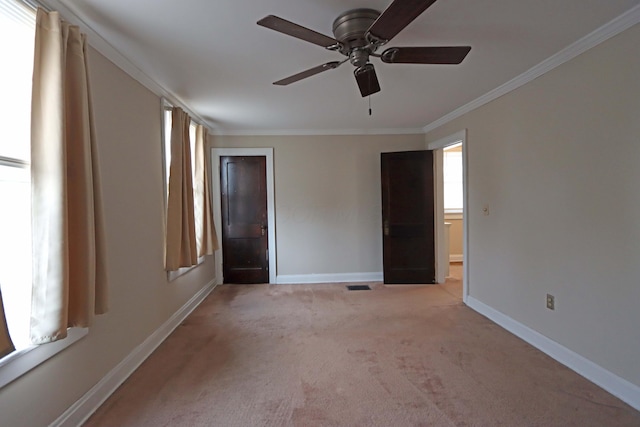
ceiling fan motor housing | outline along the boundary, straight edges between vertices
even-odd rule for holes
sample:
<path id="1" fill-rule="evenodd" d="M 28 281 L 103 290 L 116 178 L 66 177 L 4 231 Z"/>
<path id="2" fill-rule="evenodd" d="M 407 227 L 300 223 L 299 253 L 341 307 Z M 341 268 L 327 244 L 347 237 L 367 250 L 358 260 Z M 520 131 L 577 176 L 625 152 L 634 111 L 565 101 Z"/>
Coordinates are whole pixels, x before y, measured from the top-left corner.
<path id="1" fill-rule="evenodd" d="M 358 48 L 362 48 L 368 45 L 365 35 L 367 31 L 380 15 L 379 11 L 372 9 L 360 8 L 347 11 L 343 13 L 334 20 L 333 27 L 333 32 L 335 39 L 339 41 L 342 45 L 340 52 L 345 55 L 350 57 L 352 63 L 357 66 L 363 65 L 366 61 L 370 52 L 362 51 L 362 53 L 366 53 L 366 59 L 362 63 L 363 54 L 354 54 Z"/>

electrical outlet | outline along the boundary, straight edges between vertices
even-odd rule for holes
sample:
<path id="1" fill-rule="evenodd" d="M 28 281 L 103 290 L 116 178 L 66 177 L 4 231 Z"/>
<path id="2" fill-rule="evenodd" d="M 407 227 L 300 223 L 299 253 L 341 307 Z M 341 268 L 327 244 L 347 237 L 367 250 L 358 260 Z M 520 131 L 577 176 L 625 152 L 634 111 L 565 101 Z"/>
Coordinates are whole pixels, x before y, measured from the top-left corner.
<path id="1" fill-rule="evenodd" d="M 553 295 L 549 294 L 547 294 L 546 297 L 546 307 L 551 310 L 555 310 L 555 298 Z"/>

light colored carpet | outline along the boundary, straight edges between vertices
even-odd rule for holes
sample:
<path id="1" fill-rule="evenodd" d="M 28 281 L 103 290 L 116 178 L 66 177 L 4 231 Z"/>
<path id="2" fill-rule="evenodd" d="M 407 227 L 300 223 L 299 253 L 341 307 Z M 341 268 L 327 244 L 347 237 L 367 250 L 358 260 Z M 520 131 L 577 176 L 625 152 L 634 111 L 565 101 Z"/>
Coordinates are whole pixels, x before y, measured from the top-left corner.
<path id="1" fill-rule="evenodd" d="M 87 422 L 86 426 L 488 426 L 640 426 L 640 413 L 461 304 L 460 268 L 446 285 L 407 286 L 371 284 L 372 291 L 347 291 L 344 284 L 308 285 L 220 285 L 194 312 Z"/>

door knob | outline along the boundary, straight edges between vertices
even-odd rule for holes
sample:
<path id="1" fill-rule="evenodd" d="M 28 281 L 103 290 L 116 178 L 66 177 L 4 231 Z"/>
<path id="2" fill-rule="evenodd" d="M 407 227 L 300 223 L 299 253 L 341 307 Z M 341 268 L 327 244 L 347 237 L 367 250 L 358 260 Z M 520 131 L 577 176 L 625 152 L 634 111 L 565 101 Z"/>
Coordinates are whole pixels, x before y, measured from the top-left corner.
<path id="1" fill-rule="evenodd" d="M 267 229 L 267 226 L 265 225 L 261 225 L 261 235 L 264 236 L 265 236 L 265 233 Z"/>

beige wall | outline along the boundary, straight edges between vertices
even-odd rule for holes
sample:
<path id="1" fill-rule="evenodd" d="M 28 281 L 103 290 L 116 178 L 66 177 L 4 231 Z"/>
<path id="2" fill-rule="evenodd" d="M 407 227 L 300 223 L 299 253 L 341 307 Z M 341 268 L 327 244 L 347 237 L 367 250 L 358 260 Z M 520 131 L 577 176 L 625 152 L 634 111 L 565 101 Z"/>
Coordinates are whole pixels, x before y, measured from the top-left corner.
<path id="1" fill-rule="evenodd" d="M 87 336 L 37 368 L 0 390 L 0 410 L 3 426 L 47 426 L 99 381 L 215 276 L 212 259 L 174 282 L 168 283 L 163 268 L 163 188 L 160 134 L 160 100 L 95 51 L 91 51 L 91 77 L 104 197 L 110 282 L 110 312 L 99 317 Z"/>
<path id="2" fill-rule="evenodd" d="M 380 152 L 424 149 L 424 135 L 376 135 L 372 136 L 217 136 L 212 139 L 215 148 L 251 148 L 274 147 L 275 204 L 277 243 L 277 276 L 290 275 L 355 273 L 382 273 Z"/>
<path id="3" fill-rule="evenodd" d="M 640 26 L 636 26 L 527 85 L 427 134 L 427 142 L 468 128 L 469 190 L 470 295 L 628 380 L 640 386 L 640 340 L 638 336 L 640 289 L 637 282 L 640 275 L 640 201 L 638 160 L 640 156 L 640 57 L 634 54 L 640 41 Z M 6 425 L 47 426 L 100 380 L 216 275 L 211 261 L 169 284 L 162 269 L 163 201 L 160 142 L 160 99 L 92 50 L 92 86 L 104 188 L 111 295 L 111 312 L 98 318 L 88 336 L 0 391 L 0 412 Z M 216 137 L 217 147 L 274 147 L 279 274 L 381 272 L 379 152 L 424 149 L 424 135 L 384 136 Z M 543 307 L 546 292 L 556 295 L 556 310 L 552 312 Z M 482 216 L 482 205 L 489 204 L 491 215 Z"/>
<path id="4" fill-rule="evenodd" d="M 470 296 L 509 316 L 636 385 L 640 385 L 640 337 L 639 333 L 640 269 L 640 192 L 637 187 L 640 182 L 640 55 L 634 54 L 640 44 L 640 25 L 637 25 L 528 84 L 427 134 L 428 143 L 467 128 L 469 205 L 466 211 L 469 222 L 469 286 Z M 545 308 L 545 293 L 555 294 L 557 308 L 553 312 Z M 489 204 L 490 216 L 482 216 L 483 204 Z"/>

